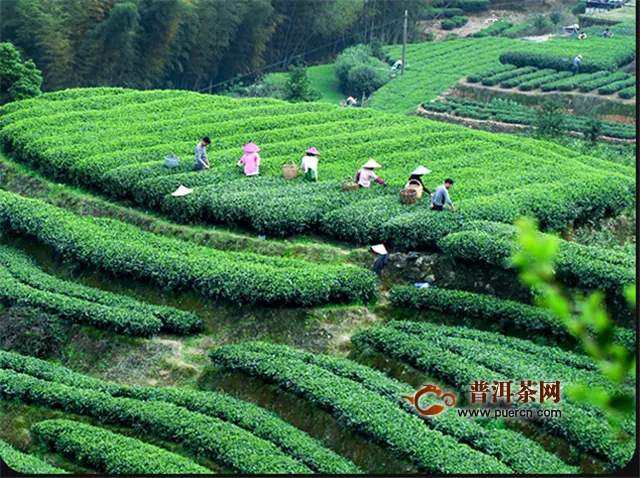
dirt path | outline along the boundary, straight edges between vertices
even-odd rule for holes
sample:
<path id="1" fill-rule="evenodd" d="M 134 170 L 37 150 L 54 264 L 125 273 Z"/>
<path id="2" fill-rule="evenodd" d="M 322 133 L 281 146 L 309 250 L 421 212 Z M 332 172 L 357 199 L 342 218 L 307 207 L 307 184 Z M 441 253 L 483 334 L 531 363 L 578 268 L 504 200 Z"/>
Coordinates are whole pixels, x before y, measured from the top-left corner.
<path id="1" fill-rule="evenodd" d="M 435 34 L 435 40 L 441 40 L 451 33 L 456 33 L 461 37 L 465 37 L 491 25 L 490 20 L 508 20 L 515 24 L 524 21 L 525 13 L 503 10 L 488 10 L 483 12 L 477 12 L 471 15 L 465 15 L 469 20 L 465 26 L 452 30 L 442 30 L 441 24 L 442 19 L 434 20 L 427 20 L 423 22 L 425 33 L 429 31 Z"/>

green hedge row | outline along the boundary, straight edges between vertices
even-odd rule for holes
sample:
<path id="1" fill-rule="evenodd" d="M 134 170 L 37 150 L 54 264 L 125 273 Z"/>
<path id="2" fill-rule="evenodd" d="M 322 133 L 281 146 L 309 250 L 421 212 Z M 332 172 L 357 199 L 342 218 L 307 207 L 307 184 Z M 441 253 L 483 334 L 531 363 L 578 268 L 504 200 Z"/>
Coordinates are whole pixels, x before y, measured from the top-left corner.
<path id="1" fill-rule="evenodd" d="M 39 308 L 58 315 L 72 322 L 86 324 L 129 335 L 150 336 L 162 329 L 174 333 L 187 334 L 199 332 L 203 326 L 202 319 L 193 313 L 179 310 L 172 307 L 151 305 L 126 296 L 107 292 L 60 279 L 45 273 L 23 252 L 0 245 L 0 281 L 4 286 L 0 288 L 0 300 L 10 304 L 26 305 Z"/>
<path id="2" fill-rule="evenodd" d="M 450 315 L 480 318 L 494 322 L 502 328 L 514 327 L 538 333 L 562 336 L 568 335 L 567 331 L 562 322 L 545 309 L 507 300 L 502 300 L 495 297 L 463 291 L 434 288 L 421 289 L 411 286 L 393 287 L 389 293 L 389 300 L 394 307 L 434 310 L 440 311 Z"/>
<path id="3" fill-rule="evenodd" d="M 308 306 L 336 302 L 372 301 L 377 295 L 377 277 L 369 271 L 351 266 L 327 266 L 311 264 L 303 261 L 262 256 L 256 254 L 223 252 L 146 232 L 114 220 L 76 216 L 62 209 L 37 200 L 24 198 L 11 193 L 0 191 L 0 225 L 13 233 L 30 235 L 59 252 L 86 264 L 117 274 L 147 279 L 166 287 L 192 288 L 204 296 L 229 300 L 241 304 L 260 304 L 284 306 Z"/>
<path id="4" fill-rule="evenodd" d="M 173 388 L 140 387 L 126 386 L 99 380 L 70 370 L 60 365 L 10 352 L 0 351 L 0 369 L 7 369 L 32 376 L 36 378 L 79 388 L 103 392 L 116 397 L 155 402 L 156 401 L 166 402 L 231 423 L 264 440 L 270 441 L 286 453 L 318 473 L 329 474 L 358 474 L 362 472 L 356 465 L 326 447 L 321 443 L 273 414 L 251 403 L 240 400 L 223 393 Z"/>
<path id="5" fill-rule="evenodd" d="M 584 383 L 585 378 L 596 378 L 591 383 L 600 384 L 599 373 L 569 367 L 552 361 L 546 362 L 537 354 L 525 354 L 521 352 L 514 352 L 503 346 L 496 346 L 470 339 L 446 336 L 448 327 L 433 328 L 428 326 L 423 333 L 408 334 L 400 328 L 396 329 L 396 323 L 391 323 L 389 327 L 373 327 L 358 333 L 352 339 L 356 345 L 372 347 L 390 357 L 404 361 L 421 371 L 458 387 L 460 391 L 467 392 L 470 384 L 477 380 L 517 380 L 520 376 L 535 380 L 560 380 L 563 387 L 570 383 Z M 635 445 L 633 439 L 620 444 L 611 426 L 603 416 L 589 407 L 581 408 L 563 396 L 560 401 L 563 412 L 562 417 L 540 421 L 551 433 L 563 435 L 574 445 L 587 452 L 601 456 L 617 467 L 624 466 L 632 456 Z M 532 408 L 540 407 L 557 408 L 556 404 L 549 402 L 542 404 L 537 403 L 525 405 Z M 416 326 L 421 324 L 411 323 L 415 333 Z M 634 424 L 625 424 L 629 431 Z"/>
<path id="6" fill-rule="evenodd" d="M 482 424 L 453 413 L 444 413 L 423 422 L 428 426 L 471 446 L 477 450 L 495 457 L 518 473 L 569 473 L 575 470 L 571 467 L 566 466 L 562 461 L 545 450 L 539 445 L 517 432 L 503 428 L 492 420 Z M 316 366 L 340 378 L 356 382 L 368 390 L 381 396 L 412 414 L 417 415 L 416 410 L 401 396 L 414 394 L 414 390 L 410 385 L 396 380 L 379 371 L 347 359 L 311 353 L 303 350 L 263 343 L 249 344 L 242 344 L 246 350 L 284 358 L 299 363 L 300 367 Z M 424 396 L 420 402 L 431 403 L 439 402 L 435 397 Z"/>
<path id="7" fill-rule="evenodd" d="M 635 260 L 624 253 L 614 256 L 606 251 L 601 252 L 592 247 L 584 246 L 566 241 L 562 241 L 556 260 L 556 272 L 571 284 L 588 289 L 601 289 L 614 294 L 621 294 L 625 287 L 635 283 Z M 517 248 L 514 233 L 497 233 L 479 229 L 462 231 L 450 234 L 439 241 L 438 245 L 442 251 L 457 259 L 483 262 L 503 268 L 511 268 L 510 259 Z M 626 261 L 618 256 L 627 257 Z"/>
<path id="8" fill-rule="evenodd" d="M 514 124 L 535 126 L 539 121 L 539 110 L 510 100 L 495 99 L 487 103 L 467 99 L 447 98 L 446 101 L 435 101 L 422 104 L 425 110 L 450 113 L 456 116 L 484 120 L 489 119 Z M 624 139 L 636 139 L 636 126 L 610 121 L 602 121 L 601 135 Z M 561 128 L 584 133 L 590 129 L 591 117 L 562 114 Z M 529 87 L 537 86 L 540 81 L 544 81 L 544 78 L 527 82 Z M 568 72 L 561 72 L 556 75 L 571 74 Z M 527 85 L 526 83 L 519 85 L 521 89 Z"/>
<path id="9" fill-rule="evenodd" d="M 453 16 L 452 18 L 446 19 L 441 22 L 441 28 L 444 30 L 452 30 L 456 28 L 460 28 L 468 23 L 468 18 L 463 16 Z"/>
<path id="10" fill-rule="evenodd" d="M 378 394 L 351 380 L 339 377 L 320 367 L 274 353 L 272 349 L 260 350 L 265 344 L 248 342 L 240 345 L 231 345 L 214 348 L 209 355 L 215 364 L 230 371 L 244 373 L 271 382 L 308 400 L 330 413 L 344 426 L 389 449 L 401 458 L 408 459 L 422 471 L 446 473 L 510 473 L 510 469 L 492 457 L 485 455 L 434 430 L 428 430 L 420 419 L 407 413 Z M 284 354 L 289 347 L 277 346 Z"/>
<path id="11" fill-rule="evenodd" d="M 28 475 L 45 475 L 68 474 L 69 472 L 55 467 L 33 456 L 20 452 L 0 439 L 0 457 L 9 468 L 16 472 Z"/>
<path id="12" fill-rule="evenodd" d="M 9 273 L 17 280 L 32 288 L 51 293 L 59 294 L 95 304 L 118 309 L 127 309 L 136 314 L 147 314 L 157 317 L 162 323 L 162 330 L 175 333 L 186 334 L 197 333 L 203 329 L 203 320 L 192 312 L 184 311 L 172 307 L 149 304 L 124 295 L 109 292 L 72 282 L 59 279 L 42 271 L 29 256 L 18 250 L 0 246 L 0 267 L 4 266 Z"/>
<path id="13" fill-rule="evenodd" d="M 630 99 L 636 96 L 636 87 L 635 85 L 619 90 L 617 95 L 621 98 L 626 99 Z"/>
<path id="14" fill-rule="evenodd" d="M 595 77 L 588 81 L 583 82 L 579 84 L 579 91 L 584 92 L 588 92 L 605 86 L 620 81 L 628 80 L 631 76 L 627 74 L 622 72 L 617 72 L 609 75 L 599 77 Z"/>
<path id="15" fill-rule="evenodd" d="M 62 454 L 101 473 L 134 475 L 141 474 L 214 474 L 211 470 L 199 465 L 187 458 L 133 438 L 123 436 L 101 428 L 69 420 L 60 419 L 42 421 L 34 424 L 30 429 L 31 434 L 52 451 Z"/>
<path id="16" fill-rule="evenodd" d="M 234 425 L 164 402 L 146 402 L 125 398 L 115 398 L 107 394 L 91 390 L 79 389 L 58 383 L 44 381 L 6 369 L 0 371 L 0 399 L 15 400 L 48 408 L 60 409 L 68 413 L 90 416 L 106 424 L 116 424 L 178 443 L 195 454 L 206 456 L 219 464 L 247 474 L 294 473 L 309 473 L 310 469 L 286 455 L 274 445 L 258 438 Z"/>
<path id="17" fill-rule="evenodd" d="M 492 76 L 516 69 L 515 65 L 504 65 L 502 64 L 497 66 L 487 69 L 481 71 L 473 74 L 468 75 L 466 78 L 467 82 L 472 83 L 476 83 L 480 82 L 483 78 Z"/>
<path id="18" fill-rule="evenodd" d="M 479 38 L 483 37 L 492 36 L 497 36 L 506 30 L 512 27 L 513 23 L 504 20 L 500 20 L 495 22 L 489 26 L 478 31 L 473 34 L 473 37 Z"/>
<path id="19" fill-rule="evenodd" d="M 486 77 L 482 78 L 482 84 L 485 86 L 493 86 L 502 82 L 508 80 L 521 76 L 536 72 L 538 68 L 532 67 L 524 67 L 522 68 L 510 69 L 506 71 Z"/>
<path id="20" fill-rule="evenodd" d="M 500 62 L 520 66 L 533 66 L 539 68 L 551 68 L 557 70 L 571 70 L 574 57 L 580 54 L 584 56 L 579 70 L 584 73 L 591 73 L 602 70 L 613 71 L 635 60 L 635 42 L 631 42 L 627 37 L 615 37 L 604 39 L 591 37 L 586 40 L 559 38 L 554 38 L 541 43 L 532 43 L 523 49 L 505 52 L 500 55 Z"/>
<path id="21" fill-rule="evenodd" d="M 401 286 L 392 288 L 389 292 L 389 300 L 394 307 L 441 311 L 449 315 L 462 316 L 486 319 L 498 325 L 501 329 L 514 328 L 538 333 L 545 336 L 549 334 L 561 337 L 570 337 L 569 332 L 562 322 L 546 309 L 508 300 L 504 300 L 491 296 L 463 291 L 437 288 L 418 289 L 412 286 Z M 635 331 L 619 327 L 616 331 L 616 340 L 624 345 L 632 351 L 636 349 Z"/>
<path id="22" fill-rule="evenodd" d="M 518 86 L 531 80 L 547 77 L 557 72 L 552 69 L 540 69 L 528 74 L 516 76 L 516 77 L 503 81 L 499 84 L 501 88 L 512 88 Z"/>
<path id="23" fill-rule="evenodd" d="M 108 307 L 59 294 L 39 290 L 31 287 L 15 279 L 4 267 L 0 266 L 0 304 L 13 305 L 33 307 L 57 315 L 70 322 L 87 325 L 117 333 L 134 336 L 149 337 L 159 332 L 162 324 L 159 319 L 151 315 L 129 309 Z"/>
<path id="24" fill-rule="evenodd" d="M 61 180 L 98 188 L 111 196 L 133 200 L 138 205 L 163 211 L 175 220 L 187 222 L 217 222 L 248 227 L 273 237 L 319 230 L 339 239 L 352 237 L 362 241 L 396 241 L 404 247 L 419 247 L 430 230 L 414 230 L 411 223 L 433 223 L 421 217 L 429 201 L 423 197 L 416 206 L 399 205 L 397 193 L 407 180 L 407 172 L 416 167 L 416 150 L 425 151 L 435 172 L 449 169 L 451 157 L 468 159 L 457 171 L 454 200 L 464 217 L 511 222 L 521 211 L 534 213 L 545 227 L 561 228 L 584 211 L 583 203 L 594 204 L 594 197 L 613 196 L 613 192 L 599 191 L 593 196 L 594 184 L 611 183 L 614 173 L 627 173 L 555 145 L 519 138 L 513 141 L 483 132 L 463 130 L 450 125 L 396 115 L 386 115 L 370 109 L 342 108 L 320 103 L 292 104 L 262 99 L 239 100 L 182 92 L 128 92 L 111 95 L 93 94 L 85 100 L 74 96 L 62 101 L 25 102 L 24 109 L 0 109 L 1 138 L 17 159 Z M 469 70 L 485 68 L 500 50 L 522 47 L 521 43 L 493 37 L 432 45 L 416 45 L 416 49 L 428 50 L 430 55 L 419 61 L 441 65 L 442 58 L 451 56 L 452 69 L 462 61 Z M 311 185 L 280 178 L 282 163 L 288 160 L 300 161 L 301 152 L 312 144 L 324 152 L 320 183 Z M 345 193 L 339 183 L 358 169 L 364 158 L 373 156 L 385 166 L 381 174 L 390 187 Z M 252 139 L 264 149 L 260 178 L 245 178 L 235 165 L 241 144 Z M 206 133 L 214 139 L 209 152 L 213 170 L 202 173 L 191 171 L 195 140 Z M 371 226 L 380 220 L 354 221 L 352 217 L 370 217 L 372 204 L 388 217 L 383 229 Z M 170 150 L 184 159 L 177 169 L 167 170 L 160 158 Z M 551 208 L 537 207 L 549 187 L 557 194 Z M 173 198 L 170 194 L 180 183 L 195 190 L 187 197 Z M 482 188 L 496 192 L 495 196 L 477 195 L 478 170 L 484 170 Z M 433 190 L 443 178 L 432 173 L 428 187 Z M 498 163 L 502 172 L 499 178 L 490 172 Z M 572 188 L 563 188 L 567 177 L 572 177 Z M 621 190 L 629 190 L 626 177 Z M 574 198 L 574 190 L 586 195 Z M 415 238 L 410 245 L 405 236 Z"/>
<path id="25" fill-rule="evenodd" d="M 636 80 L 636 76 L 631 77 L 631 78 L 614 82 L 599 88 L 598 90 L 598 94 L 603 95 L 608 95 L 620 90 L 631 87 L 635 88 Z"/>
<path id="26" fill-rule="evenodd" d="M 558 347 L 540 345 L 530 341 L 489 331 L 484 331 L 472 328 L 453 326 L 443 326 L 439 324 L 424 322 L 394 321 L 388 327 L 410 334 L 420 336 L 428 334 L 444 334 L 448 336 L 468 339 L 501 347 L 505 349 L 519 351 L 530 354 L 537 354 L 543 360 L 563 364 L 576 369 L 582 369 L 590 371 L 599 371 L 599 366 L 593 359 L 585 355 L 565 350 Z"/>
<path id="27" fill-rule="evenodd" d="M 541 90 L 545 92 L 558 90 L 559 91 L 571 91 L 588 82 L 610 76 L 612 74 L 607 71 L 599 71 L 594 73 L 573 75 L 563 79 L 557 80 L 541 85 Z"/>
<path id="28" fill-rule="evenodd" d="M 517 24 L 503 30 L 500 35 L 508 38 L 518 38 L 529 35 L 534 31 L 534 25 L 527 23 Z"/>

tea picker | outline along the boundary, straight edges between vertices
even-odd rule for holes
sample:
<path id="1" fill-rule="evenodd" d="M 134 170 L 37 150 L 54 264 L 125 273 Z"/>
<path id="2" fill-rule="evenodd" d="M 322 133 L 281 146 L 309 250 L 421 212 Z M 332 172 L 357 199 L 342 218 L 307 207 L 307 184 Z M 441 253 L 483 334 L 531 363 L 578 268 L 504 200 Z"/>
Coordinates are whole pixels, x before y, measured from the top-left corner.
<path id="1" fill-rule="evenodd" d="M 416 189 L 417 197 L 420 198 L 424 192 L 430 195 L 433 193 L 423 184 L 422 177 L 423 176 L 431 173 L 431 170 L 423 166 L 418 166 L 410 175 L 407 183 L 404 188 Z"/>
<path id="2" fill-rule="evenodd" d="M 211 143 L 211 139 L 206 135 L 196 146 L 195 151 L 195 163 L 194 168 L 197 172 L 205 169 L 210 169 L 210 164 L 206 154 L 206 147 Z"/>
<path id="3" fill-rule="evenodd" d="M 371 250 L 375 253 L 379 255 L 374 262 L 372 267 L 372 271 L 380 276 L 382 270 L 388 262 L 389 258 L 389 254 L 384 244 L 379 244 L 371 247 Z"/>
<path id="4" fill-rule="evenodd" d="M 356 174 L 356 181 L 360 187 L 369 187 L 372 180 L 376 181 L 383 186 L 386 187 L 387 185 L 382 179 L 375 174 L 373 170 L 377 168 L 383 167 L 372 158 L 367 162 L 366 162 Z"/>
<path id="5" fill-rule="evenodd" d="M 302 159 L 301 167 L 303 171 L 305 180 L 311 182 L 317 182 L 318 178 L 318 157 L 321 156 L 320 152 L 314 147 L 305 150 L 306 155 Z"/>
<path id="6" fill-rule="evenodd" d="M 237 166 L 244 164 L 244 174 L 247 176 L 258 176 L 259 174 L 260 157 L 257 153 L 261 150 L 257 145 L 252 142 L 250 142 L 245 145 L 242 148 L 245 153 L 238 162 Z"/>

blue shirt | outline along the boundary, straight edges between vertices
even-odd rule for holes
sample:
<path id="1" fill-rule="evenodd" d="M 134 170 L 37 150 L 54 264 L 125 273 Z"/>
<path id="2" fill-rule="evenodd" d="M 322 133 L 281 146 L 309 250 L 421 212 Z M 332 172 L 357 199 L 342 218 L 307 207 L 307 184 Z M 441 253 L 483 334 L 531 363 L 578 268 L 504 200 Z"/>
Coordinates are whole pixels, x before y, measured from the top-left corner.
<path id="1" fill-rule="evenodd" d="M 433 201 L 434 205 L 438 206 L 442 206 L 446 203 L 452 206 L 452 202 L 449 197 L 448 191 L 444 185 L 439 185 L 436 190 L 433 197 Z"/>
<path id="2" fill-rule="evenodd" d="M 195 152 L 195 164 L 196 166 L 200 165 L 204 167 L 207 163 L 207 161 L 206 148 L 200 144 L 200 142 L 196 145 Z"/>

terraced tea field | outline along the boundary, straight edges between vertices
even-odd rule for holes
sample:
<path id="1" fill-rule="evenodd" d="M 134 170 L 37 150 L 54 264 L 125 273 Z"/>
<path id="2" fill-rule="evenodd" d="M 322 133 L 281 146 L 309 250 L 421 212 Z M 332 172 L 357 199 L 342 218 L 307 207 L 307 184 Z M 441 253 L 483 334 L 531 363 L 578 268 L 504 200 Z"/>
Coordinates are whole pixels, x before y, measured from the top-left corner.
<path id="1" fill-rule="evenodd" d="M 0 418 L 0 455 L 12 468 L 25 473 L 188 474 L 543 474 L 554 475 L 615 471 L 629 462 L 635 441 L 635 417 L 625 417 L 617 434 L 600 406 L 582 402 L 565 393 L 572 384 L 584 384 L 632 396 L 635 383 L 615 383 L 603 376 L 594 360 L 579 351 L 578 342 L 554 314 L 533 304 L 533 292 L 518 283 L 511 257 L 520 250 L 514 221 L 523 214 L 536 217 L 544 230 L 537 238 L 589 221 L 618 216 L 635 203 L 635 170 L 538 140 L 480 132 L 405 115 L 319 103 L 292 104 L 270 99 L 236 99 L 178 91 L 136 91 L 114 87 L 60 91 L 0 107 L 0 140 L 7 157 L 0 155 Z M 455 388 L 463 407 L 471 382 L 526 379 L 562 382 L 559 419 L 514 422 L 489 416 L 480 419 L 450 410 L 426 419 L 407 400 L 423 382 Z M 615 315 L 612 336 L 617 347 L 637 347 L 622 292 L 635 283 L 636 256 L 630 247 L 601 248 L 560 240 L 553 274 L 574 291 L 602 290 L 621 313 Z M 397 194 L 420 163 L 434 171 L 424 179 L 431 190 L 449 176 L 456 180 L 451 193 L 457 212 L 431 212 L 427 194 L 414 205 L 401 204 Z M 318 183 L 281 177 L 283 163 L 299 160 L 311 145 L 321 150 Z M 378 174 L 389 184 L 346 192 L 341 185 L 371 156 L 383 165 Z M 471 43 L 486 46 L 492 57 L 514 44 L 508 39 L 490 38 L 442 44 L 441 53 L 471 60 Z M 251 140 L 261 147 L 260 177 L 245 177 L 236 165 L 243 145 Z M 373 259 L 368 246 L 383 241 L 395 257 L 380 277 L 365 268 Z M 420 264 L 434 271 L 436 288 L 407 287 L 410 270 Z M 207 134 L 210 171 L 193 171 L 195 144 Z M 493 60 L 478 54 L 465 73 L 496 66 Z M 549 411 L 550 403 L 515 404 L 514 410 Z M 178 168 L 167 169 L 162 158 L 171 151 L 180 157 Z M 181 184 L 194 190 L 184 198 L 170 195 Z M 423 406 L 441 403 L 435 396 L 424 396 Z"/>
<path id="2" fill-rule="evenodd" d="M 239 225 L 269 236 L 282 237 L 315 231 L 337 239 L 363 244 L 384 241 L 403 248 L 424 247 L 442 235 L 472 220 L 512 222 L 519 214 L 535 215 L 545 228 L 560 229 L 577 219 L 615 213 L 624 203 L 618 199 L 636 195 L 632 169 L 583 156 L 558 146 L 539 141 L 473 131 L 418 118 L 390 115 L 367 109 L 341 108 L 319 103 L 293 105 L 269 99 L 240 100 L 175 91 L 140 92 L 114 89 L 62 91 L 0 109 L 0 139 L 15 158 L 59 181 L 95 189 L 113 198 L 130 200 L 142 207 L 156 209 L 179 221 Z M 432 190 L 449 175 L 457 181 L 452 196 L 460 213 L 445 219 L 429 210 L 425 198 L 413 206 L 400 205 L 397 194 L 412 170 L 421 163 L 434 171 L 425 181 Z M 313 145 L 322 152 L 318 184 L 280 178 L 281 166 L 289 160 L 299 162 L 303 151 Z M 371 156 L 383 165 L 380 174 L 390 187 L 344 192 L 340 183 L 352 175 Z M 262 147 L 261 177 L 246 179 L 235 164 L 241 153 L 240 147 L 251 140 Z M 213 168 L 205 172 L 193 172 L 193 150 L 198 139 L 206 134 L 213 138 L 208 154 Z M 166 169 L 161 158 L 173 151 L 183 160 L 177 168 Z M 195 191 L 187 197 L 175 198 L 170 194 L 181 184 Z M 539 208 L 544 201 L 553 201 L 553 207 Z M 432 226 L 434 220 L 442 224 L 435 230 Z M 615 179 L 617 188 L 607 187 Z"/>
<path id="3" fill-rule="evenodd" d="M 404 76 L 398 76 L 374 94 L 371 107 L 382 111 L 407 114 L 413 112 L 421 102 L 431 100 L 466 76 L 482 70 L 500 65 L 500 54 L 509 51 L 516 51 L 528 47 L 525 43 L 506 38 L 486 37 L 440 42 L 430 42 L 407 45 L 406 63 L 409 67 Z M 392 58 L 397 59 L 401 58 L 401 45 L 386 48 L 385 53 Z"/>

